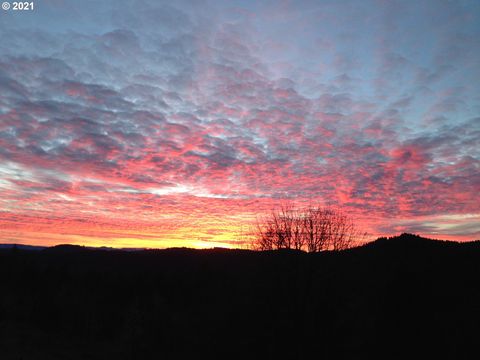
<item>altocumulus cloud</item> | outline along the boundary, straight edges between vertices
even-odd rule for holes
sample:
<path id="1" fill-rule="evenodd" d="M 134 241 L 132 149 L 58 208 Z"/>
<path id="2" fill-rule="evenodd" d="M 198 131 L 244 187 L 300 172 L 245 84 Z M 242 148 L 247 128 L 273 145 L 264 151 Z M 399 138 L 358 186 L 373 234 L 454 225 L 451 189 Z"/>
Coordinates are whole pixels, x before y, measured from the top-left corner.
<path id="1" fill-rule="evenodd" d="M 196 2 L 122 1 L 89 2 L 47 2 L 20 21 L 18 16 L 2 16 L 0 54 L 0 179 L 2 222 L 9 240 L 40 239 L 38 233 L 51 231 L 53 224 L 73 240 L 88 242 L 90 237 L 125 245 L 131 238 L 147 241 L 150 246 L 163 246 L 162 240 L 187 241 L 192 237 L 226 244 L 240 225 L 283 199 L 339 205 L 356 214 L 373 234 L 388 234 L 402 230 L 453 238 L 478 237 L 480 165 L 478 141 L 480 137 L 479 59 L 480 11 L 475 2 L 347 2 L 339 4 L 327 2 L 240 2 L 236 5 L 215 1 Z"/>

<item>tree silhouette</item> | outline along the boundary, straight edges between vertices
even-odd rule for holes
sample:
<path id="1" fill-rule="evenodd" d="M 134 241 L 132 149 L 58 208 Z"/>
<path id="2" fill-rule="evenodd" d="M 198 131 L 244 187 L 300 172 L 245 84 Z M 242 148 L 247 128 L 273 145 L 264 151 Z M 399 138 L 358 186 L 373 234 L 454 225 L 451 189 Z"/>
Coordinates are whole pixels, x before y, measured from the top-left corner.
<path id="1" fill-rule="evenodd" d="M 362 232 L 348 215 L 337 209 L 311 206 L 300 210 L 288 205 L 282 205 L 281 207 L 272 211 L 269 215 L 262 218 L 257 221 L 254 231 L 253 248 L 259 250 L 291 249 L 304 250 L 310 252 L 317 252 L 325 250 L 332 250 L 336 251 L 346 249 L 352 246 L 355 241 L 360 241 L 366 237 L 366 233 Z"/>

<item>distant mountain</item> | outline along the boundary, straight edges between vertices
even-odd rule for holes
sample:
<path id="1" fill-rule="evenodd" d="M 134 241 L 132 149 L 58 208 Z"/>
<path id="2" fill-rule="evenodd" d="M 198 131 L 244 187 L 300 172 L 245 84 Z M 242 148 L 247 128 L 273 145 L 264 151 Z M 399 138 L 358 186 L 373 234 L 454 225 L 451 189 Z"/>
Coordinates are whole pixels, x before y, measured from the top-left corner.
<path id="1" fill-rule="evenodd" d="M 382 237 L 372 242 L 365 244 L 364 247 L 369 248 L 392 247 L 390 248 L 399 247 L 407 247 L 413 249 L 417 248 L 432 247 L 442 247 L 446 248 L 471 246 L 470 247 L 480 246 L 480 241 L 476 240 L 476 241 L 461 242 L 426 238 L 415 234 L 404 233 L 398 236 L 388 237 Z"/>
<path id="2" fill-rule="evenodd" d="M 49 247 L 45 246 L 39 246 L 19 244 L 0 244 L 0 249 L 12 249 L 16 247 L 17 249 L 35 251 L 40 251 L 42 250 L 60 252 L 73 252 L 89 250 L 114 251 L 122 251 L 133 252 L 147 250 L 144 248 L 116 248 L 103 246 L 101 247 L 92 247 L 79 245 L 65 244 L 61 244 Z"/>
<path id="3" fill-rule="evenodd" d="M 18 249 L 24 250 L 28 250 L 37 251 L 46 249 L 46 247 L 44 246 L 37 246 L 18 244 L 0 244 L 0 249 L 12 249 L 16 247 Z"/>
<path id="4" fill-rule="evenodd" d="M 69 253 L 80 252 L 89 250 L 90 249 L 84 246 L 67 244 L 61 244 L 55 246 L 44 249 L 44 251 L 50 252 Z"/>

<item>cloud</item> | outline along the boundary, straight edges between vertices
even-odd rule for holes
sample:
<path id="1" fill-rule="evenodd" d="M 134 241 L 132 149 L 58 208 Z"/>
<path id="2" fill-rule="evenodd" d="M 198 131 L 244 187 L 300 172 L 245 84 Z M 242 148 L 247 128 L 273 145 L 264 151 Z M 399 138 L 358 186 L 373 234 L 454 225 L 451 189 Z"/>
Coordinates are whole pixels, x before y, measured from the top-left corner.
<path id="1" fill-rule="evenodd" d="M 92 236 L 87 228 L 101 218 L 110 228 L 97 236 L 109 238 L 118 226 L 118 236 L 124 238 L 121 222 L 110 220 L 128 218 L 137 237 L 145 229 L 145 238 L 186 238 L 196 230 L 206 239 L 225 241 L 240 221 L 222 224 L 227 215 L 249 220 L 282 199 L 294 199 L 301 204 L 315 201 L 344 207 L 363 219 L 373 233 L 391 232 L 402 226 L 406 229 L 450 235 L 473 234 L 469 218 L 456 229 L 442 227 L 443 216 L 479 213 L 475 200 L 479 185 L 478 118 L 479 100 L 475 95 L 478 87 L 469 73 L 479 52 L 472 29 L 458 19 L 471 23 L 468 13 L 453 4 L 439 10 L 426 3 L 415 17 L 431 14 L 443 20 L 449 10 L 456 14 L 449 27 L 410 26 L 407 14 L 414 15 L 409 4 L 390 3 L 379 7 L 394 10 L 385 19 L 381 11 L 370 13 L 368 5 L 297 4 L 281 6 L 246 4 L 246 9 L 232 9 L 208 3 L 201 4 L 144 2 L 140 10 L 127 1 L 113 11 L 100 7 L 97 16 L 105 21 L 88 26 L 84 18 L 92 4 L 82 9 L 67 1 L 62 8 L 46 8 L 38 18 L 35 32 L 32 27 L 5 22 L 0 29 L 4 41 L 0 46 L 0 161 L 2 205 L 11 220 L 1 220 L 10 227 L 21 216 L 53 217 L 56 221 L 79 222 L 72 234 Z M 46 21 L 50 10 L 66 15 L 68 9 L 80 17 L 73 30 L 61 19 L 53 25 Z M 348 19 L 351 25 L 338 32 L 333 25 Z M 412 223 L 389 225 L 394 215 Z M 416 218 L 430 216 L 431 223 L 419 223 Z"/>

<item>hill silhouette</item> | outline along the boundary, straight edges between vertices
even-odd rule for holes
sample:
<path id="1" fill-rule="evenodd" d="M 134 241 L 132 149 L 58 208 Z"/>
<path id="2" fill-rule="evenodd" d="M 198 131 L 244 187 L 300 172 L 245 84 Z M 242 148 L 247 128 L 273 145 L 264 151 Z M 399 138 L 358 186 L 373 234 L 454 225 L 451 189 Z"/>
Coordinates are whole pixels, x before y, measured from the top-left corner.
<path id="1" fill-rule="evenodd" d="M 311 357 L 329 359 L 361 359 L 376 356 L 393 359 L 415 356 L 463 359 L 476 352 L 480 325 L 480 242 L 460 243 L 430 240 L 407 234 L 398 237 L 381 239 L 361 247 L 339 252 L 304 253 L 299 251 L 197 250 L 183 248 L 132 252 L 71 246 L 60 246 L 39 251 L 0 248 L 0 272 L 2 276 L 2 288 L 0 292 L 0 348 L 2 359 L 146 359 L 228 358 L 305 359 Z"/>

